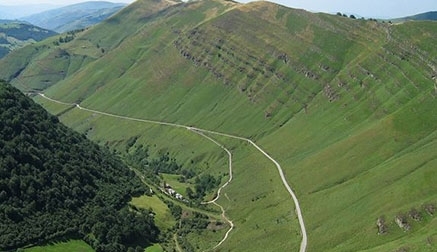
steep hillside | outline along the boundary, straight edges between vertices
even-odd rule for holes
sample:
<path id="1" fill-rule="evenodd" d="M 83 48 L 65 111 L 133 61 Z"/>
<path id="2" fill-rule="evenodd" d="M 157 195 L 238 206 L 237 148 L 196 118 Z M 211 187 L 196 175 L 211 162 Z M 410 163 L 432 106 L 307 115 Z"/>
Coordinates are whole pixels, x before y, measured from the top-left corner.
<path id="1" fill-rule="evenodd" d="M 41 27 L 61 33 L 74 30 L 85 28 L 98 23 L 107 18 L 126 6 L 125 4 L 100 1 L 91 1 L 87 2 L 84 2 L 50 10 L 35 14 L 25 17 L 21 17 L 21 19 Z"/>
<path id="2" fill-rule="evenodd" d="M 14 88 L 0 81 L 0 175 L 0 250 L 7 251 L 31 245 L 40 244 L 58 240 L 80 238 L 85 240 L 98 251 L 126 251 L 129 247 L 144 246 L 157 240 L 158 231 L 148 211 L 133 211 L 126 206 L 132 195 L 140 195 L 146 191 L 141 182 L 128 168 L 106 150 L 101 149 L 84 137 L 61 124 L 56 117 L 50 115 L 40 106 Z"/>
<path id="3" fill-rule="evenodd" d="M 291 9 L 266 2 L 256 2 L 244 5 L 228 1 L 204 1 L 185 3 L 144 0 L 136 2 L 101 24 L 75 35 L 70 42 L 57 44 L 49 40 L 11 54 L 0 62 L 0 75 L 25 91 L 43 90 L 47 96 L 66 102 L 79 103 L 84 107 L 119 115 L 178 123 L 247 137 L 257 142 L 280 163 L 288 180 L 298 195 L 309 235 L 308 251 L 394 251 L 398 249 L 421 251 L 437 247 L 437 221 L 429 210 L 435 208 L 437 191 L 436 181 L 437 109 L 436 58 L 437 24 L 432 22 L 415 22 L 393 25 Z M 245 142 L 219 137 L 218 140 L 233 150 L 235 172 L 233 181 L 225 191 L 228 198 L 220 200 L 237 227 L 221 249 L 261 251 L 268 246 L 273 251 L 295 250 L 299 247 L 300 235 L 292 203 L 281 184 L 274 165 L 253 151 Z M 187 136 L 185 131 L 123 121 L 76 109 L 68 110 L 40 97 L 36 99 L 75 129 L 87 133 L 89 138 L 122 150 L 130 137 L 141 136 L 138 141 L 169 145 L 165 150 L 187 163 L 212 164 L 209 172 L 218 174 L 223 168 L 217 160 L 225 160 L 220 150 L 213 154 L 212 147 Z M 394 219 L 402 224 L 400 229 Z"/>
<path id="4" fill-rule="evenodd" d="M 17 21 L 7 20 L 0 20 L 0 58 L 2 58 L 11 51 L 25 46 L 25 45 L 40 41 L 49 37 L 56 35 L 55 32 L 38 27 L 32 25 L 27 23 Z"/>
<path id="5" fill-rule="evenodd" d="M 103 22 L 90 31 L 86 30 L 79 30 L 70 32 L 37 44 L 35 47 L 29 47 L 19 51 L 14 52 L 14 55 L 9 56 L 10 60 L 6 59 L 0 70 L 2 78 L 7 80 L 11 80 L 19 76 L 23 77 L 27 79 L 25 86 L 20 86 L 20 89 L 25 90 L 33 89 L 42 90 L 73 74 L 86 65 L 100 58 L 116 47 L 129 36 L 138 31 L 140 27 L 144 26 L 143 20 L 148 18 L 152 19 L 162 10 L 175 3 L 171 2 L 157 2 L 153 1 L 145 8 L 141 8 L 141 1 L 138 1 L 123 10 L 122 9 L 118 15 Z"/>

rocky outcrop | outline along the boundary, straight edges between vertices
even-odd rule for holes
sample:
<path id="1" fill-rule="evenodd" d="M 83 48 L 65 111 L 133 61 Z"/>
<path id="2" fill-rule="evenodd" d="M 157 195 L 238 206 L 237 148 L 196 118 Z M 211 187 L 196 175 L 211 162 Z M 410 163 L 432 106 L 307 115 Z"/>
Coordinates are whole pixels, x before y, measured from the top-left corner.
<path id="1" fill-rule="evenodd" d="M 428 204 L 424 206 L 424 210 L 431 216 L 433 216 L 436 211 L 436 206 L 433 204 Z"/>
<path id="2" fill-rule="evenodd" d="M 411 228 L 410 224 L 409 224 L 406 216 L 402 214 L 400 214 L 395 217 L 395 222 L 399 227 L 400 228 L 405 231 L 409 231 Z"/>
<path id="3" fill-rule="evenodd" d="M 410 218 L 411 218 L 416 221 L 420 221 L 422 220 L 422 216 L 420 212 L 417 209 L 413 208 L 409 211 L 409 213 L 408 214 Z"/>
<path id="4" fill-rule="evenodd" d="M 323 90 L 324 95 L 328 98 L 330 102 L 333 102 L 339 99 L 339 95 L 336 92 L 331 86 L 330 84 L 326 84 Z"/>
<path id="5" fill-rule="evenodd" d="M 377 220 L 376 224 L 378 229 L 378 234 L 381 235 L 387 233 L 388 228 L 386 224 L 385 219 L 384 217 L 379 217 Z"/>

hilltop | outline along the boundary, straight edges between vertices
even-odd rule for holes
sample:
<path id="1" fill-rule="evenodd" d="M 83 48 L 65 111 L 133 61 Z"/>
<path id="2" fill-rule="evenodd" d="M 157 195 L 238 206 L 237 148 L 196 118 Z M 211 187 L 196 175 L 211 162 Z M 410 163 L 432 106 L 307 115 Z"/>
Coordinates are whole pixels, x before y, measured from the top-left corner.
<path id="1" fill-rule="evenodd" d="M 11 51 L 24 46 L 47 38 L 56 35 L 57 33 L 52 31 L 35 26 L 28 23 L 14 20 L 0 20 L 0 58 L 4 57 L 7 54 Z"/>
<path id="2" fill-rule="evenodd" d="M 250 138 L 261 146 L 280 163 L 288 180 L 299 198 L 308 233 L 308 251 L 422 251 L 437 246 L 436 220 L 431 209 L 435 208 L 437 144 L 437 61 L 437 24 L 433 22 L 410 22 L 394 25 L 367 20 L 358 20 L 326 14 L 316 14 L 264 2 L 244 4 L 219 0 L 182 3 L 169 1 L 143 0 L 134 3 L 98 25 L 74 34 L 65 43 L 65 36 L 50 39 L 12 53 L 0 62 L 0 76 L 24 91 L 42 91 L 49 97 L 69 103 L 79 103 L 84 107 L 117 115 L 184 124 Z M 234 180 L 225 190 L 226 197 L 219 200 L 237 227 L 220 249 L 233 251 L 250 250 L 293 251 L 299 248 L 300 234 L 293 206 L 271 162 L 253 151 L 245 142 L 217 136 L 234 154 Z M 185 164 L 194 166 L 203 172 L 217 175 L 225 173 L 226 157 L 221 150 L 188 134 L 185 130 L 124 121 L 74 109 L 69 110 L 39 97 L 38 101 L 68 125 L 85 134 L 91 139 L 121 152 L 125 150 L 130 139 L 158 146 L 153 152 L 170 154 Z M 208 238 L 192 233 L 188 238 L 199 245 L 199 250 L 207 249 Z"/>
<path id="3" fill-rule="evenodd" d="M 28 16 L 19 18 L 21 19 L 41 27 L 61 33 L 74 30 L 85 28 L 98 23 L 107 18 L 126 6 L 126 4 L 101 1 L 90 1 L 66 6 L 49 10 Z"/>

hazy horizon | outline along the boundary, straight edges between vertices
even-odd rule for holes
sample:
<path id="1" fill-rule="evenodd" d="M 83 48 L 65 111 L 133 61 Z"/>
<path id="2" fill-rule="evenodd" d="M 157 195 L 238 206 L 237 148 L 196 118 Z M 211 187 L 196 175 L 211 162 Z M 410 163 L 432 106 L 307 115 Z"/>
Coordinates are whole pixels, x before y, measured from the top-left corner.
<path id="1" fill-rule="evenodd" d="M 303 9 L 314 12 L 334 13 L 338 12 L 357 15 L 368 18 L 395 18 L 408 16 L 430 11 L 437 11 L 437 1 L 433 0 L 421 0 L 419 4 L 417 1 L 401 0 L 385 0 L 387 1 L 373 0 L 362 1 L 360 0 L 334 0 L 330 1 L 322 0 L 274 0 L 273 2 L 293 8 Z M 5 0 L 0 0 L 0 5 L 7 5 L 12 6 L 23 5 L 46 4 L 57 6 L 62 6 L 74 4 L 88 1 L 84 0 Z M 110 0 L 107 2 L 122 3 L 131 3 L 135 0 Z M 240 2 L 246 3 L 251 1 L 249 0 L 240 0 Z"/>

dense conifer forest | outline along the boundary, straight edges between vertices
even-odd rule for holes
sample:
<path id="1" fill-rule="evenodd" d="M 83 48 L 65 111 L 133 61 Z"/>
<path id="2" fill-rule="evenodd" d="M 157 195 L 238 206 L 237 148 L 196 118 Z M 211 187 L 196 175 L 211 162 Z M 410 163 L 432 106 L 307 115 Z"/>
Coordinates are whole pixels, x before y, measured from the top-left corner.
<path id="1" fill-rule="evenodd" d="M 0 250 L 14 250 L 21 247 L 48 242 L 60 239 L 77 238 L 83 239 L 98 251 L 123 251 L 132 250 L 156 241 L 159 233 L 152 216 L 148 211 L 129 208 L 127 203 L 133 195 L 143 194 L 146 189 L 130 170 L 114 155 L 61 124 L 56 117 L 50 115 L 41 107 L 16 89 L 1 80 L 0 88 Z"/>

